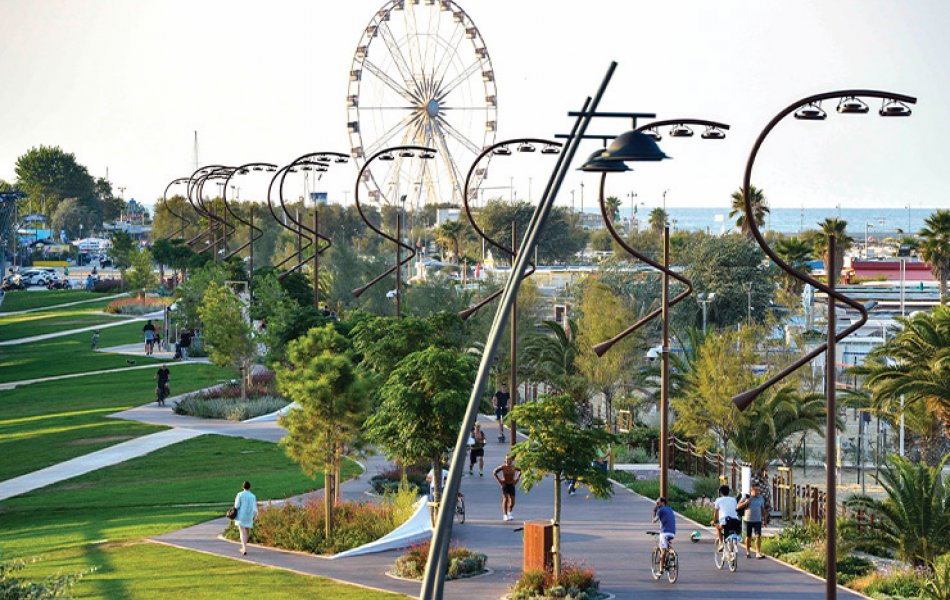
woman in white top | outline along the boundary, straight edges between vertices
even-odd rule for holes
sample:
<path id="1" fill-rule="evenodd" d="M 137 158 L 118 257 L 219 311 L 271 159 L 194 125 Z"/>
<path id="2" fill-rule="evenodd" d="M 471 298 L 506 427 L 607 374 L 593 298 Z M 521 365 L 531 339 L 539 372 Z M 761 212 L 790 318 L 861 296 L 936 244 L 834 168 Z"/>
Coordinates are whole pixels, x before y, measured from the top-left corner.
<path id="1" fill-rule="evenodd" d="M 241 549 L 242 555 L 246 555 L 246 544 L 248 540 L 249 533 L 249 529 L 253 527 L 253 523 L 258 513 L 257 503 L 255 495 L 249 491 L 251 486 L 248 481 L 243 481 L 243 490 L 237 494 L 234 502 L 234 506 L 237 511 L 234 521 L 240 532 Z"/>

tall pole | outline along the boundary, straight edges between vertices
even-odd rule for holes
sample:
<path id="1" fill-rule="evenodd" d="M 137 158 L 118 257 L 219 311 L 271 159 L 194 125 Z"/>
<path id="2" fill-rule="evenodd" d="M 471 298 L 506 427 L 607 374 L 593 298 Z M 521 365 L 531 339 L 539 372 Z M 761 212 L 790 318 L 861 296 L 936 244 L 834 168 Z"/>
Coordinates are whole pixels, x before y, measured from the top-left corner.
<path id="1" fill-rule="evenodd" d="M 401 267 L 400 263 L 401 259 L 401 244 L 398 242 L 401 241 L 401 209 L 397 207 L 396 220 L 396 236 L 397 240 L 396 249 L 395 275 L 396 281 L 395 313 L 397 318 L 401 318 Z"/>
<path id="2" fill-rule="evenodd" d="M 665 225 L 663 236 L 663 272 L 661 305 L 662 309 L 661 320 L 661 343 L 662 347 L 661 362 L 660 433 L 660 495 L 666 498 L 668 490 L 669 452 L 668 414 L 669 394 L 669 255 L 670 249 L 669 238 L 670 234 L 669 227 Z"/>
<path id="3" fill-rule="evenodd" d="M 302 233 L 301 228 L 298 227 L 297 231 L 296 240 L 296 245 L 297 263 L 299 264 L 302 260 Z M 299 208 L 295 208 L 295 214 L 296 222 L 300 222 L 300 217 Z"/>
<path id="4" fill-rule="evenodd" d="M 317 235 L 317 232 L 320 231 L 320 212 L 317 208 L 316 202 L 313 206 L 313 307 L 319 310 L 320 306 L 320 239 Z"/>
<path id="5" fill-rule="evenodd" d="M 705 336 L 707 329 L 707 314 L 708 298 L 700 301 L 702 305 L 702 331 Z"/>
<path id="6" fill-rule="evenodd" d="M 515 408 L 518 393 L 517 382 L 517 297 L 512 300 L 510 312 L 510 369 L 509 384 L 511 408 Z M 517 222 L 513 221 L 511 225 L 511 232 L 512 236 L 511 240 L 512 256 L 511 263 L 513 269 L 518 247 L 517 238 Z M 510 448 L 513 448 L 516 442 L 516 423 L 514 419 L 510 417 Z"/>
<path id="7" fill-rule="evenodd" d="M 254 205 L 252 202 L 249 206 L 249 221 L 250 225 L 249 234 L 249 273 L 248 278 L 249 302 L 253 303 L 253 291 L 254 257 Z"/>
<path id="8" fill-rule="evenodd" d="M 826 600 L 836 599 L 836 460 L 836 372 L 835 368 L 836 356 L 836 331 L 835 296 L 828 294 L 828 313 L 826 363 L 826 491 L 825 521 L 826 525 Z M 828 273 L 828 286 L 833 293 L 835 289 L 837 268 L 836 259 L 836 240 L 834 235 L 830 235 L 828 241 L 828 251 L 832 268 Z"/>

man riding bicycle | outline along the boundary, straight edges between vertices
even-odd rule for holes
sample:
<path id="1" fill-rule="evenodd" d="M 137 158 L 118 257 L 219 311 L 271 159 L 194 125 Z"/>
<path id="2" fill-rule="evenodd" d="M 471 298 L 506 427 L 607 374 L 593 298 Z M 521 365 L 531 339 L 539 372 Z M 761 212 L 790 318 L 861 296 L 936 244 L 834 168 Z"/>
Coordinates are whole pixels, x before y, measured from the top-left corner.
<path id="1" fill-rule="evenodd" d="M 737 501 L 734 497 L 730 496 L 730 488 L 726 485 L 722 485 L 719 489 L 720 497 L 714 502 L 714 509 L 713 522 L 716 526 L 718 542 L 720 548 L 725 537 L 731 534 L 741 535 L 741 522 L 738 517 L 737 508 Z"/>
<path id="2" fill-rule="evenodd" d="M 675 514 L 669 506 L 666 498 L 661 496 L 656 502 L 654 509 L 653 523 L 659 521 L 661 525 L 658 537 L 658 545 L 661 551 L 660 562 L 659 561 L 661 574 L 667 563 L 667 556 L 671 541 L 674 539 L 676 531 Z"/>

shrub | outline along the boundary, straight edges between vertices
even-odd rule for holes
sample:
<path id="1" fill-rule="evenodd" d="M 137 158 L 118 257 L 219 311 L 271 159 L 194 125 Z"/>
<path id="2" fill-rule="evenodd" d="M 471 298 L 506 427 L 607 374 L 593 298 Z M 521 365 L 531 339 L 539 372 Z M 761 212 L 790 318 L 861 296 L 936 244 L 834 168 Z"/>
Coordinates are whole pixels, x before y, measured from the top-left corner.
<path id="1" fill-rule="evenodd" d="M 639 447 L 632 447 L 622 446 L 616 450 L 614 460 L 617 463 L 644 464 L 650 464 L 659 462 L 657 456 L 645 448 Z"/>
<path id="2" fill-rule="evenodd" d="M 120 279 L 102 279 L 94 281 L 92 292 L 103 293 L 116 293 L 122 291 L 124 288 L 124 282 Z"/>
<path id="3" fill-rule="evenodd" d="M 707 498 L 696 498 L 688 502 L 681 508 L 680 512 L 685 516 L 701 524 L 707 524 L 712 521 L 714 513 L 714 508 L 713 501 Z"/>
<path id="4" fill-rule="evenodd" d="M 449 565 L 447 572 L 447 579 L 456 579 L 474 576 L 484 572 L 487 559 L 486 555 L 474 552 L 465 547 L 458 546 L 450 548 L 448 555 Z M 393 573 L 398 576 L 413 579 L 422 579 L 431 543 L 427 541 L 423 543 L 411 546 L 407 552 L 398 558 L 394 564 Z"/>
<path id="5" fill-rule="evenodd" d="M 769 537 L 763 537 L 762 545 L 762 549 L 764 553 L 770 556 L 783 559 L 785 555 L 802 550 L 802 544 L 796 540 L 787 538 L 780 535 Z"/>
<path id="6" fill-rule="evenodd" d="M 289 403 L 285 398 L 270 396 L 259 396 L 243 401 L 239 398 L 214 397 L 210 398 L 196 394 L 185 397 L 174 406 L 174 412 L 177 414 L 210 419 L 225 419 L 235 421 L 242 421 L 259 416 L 269 414 L 286 407 Z"/>
<path id="7" fill-rule="evenodd" d="M 650 499 L 657 499 L 660 495 L 660 485 L 658 479 L 645 479 L 641 480 L 634 480 L 629 483 L 625 483 L 626 487 Z M 668 490 L 667 498 L 670 503 L 682 503 L 692 499 L 689 493 L 674 485 L 668 485 Z"/>
<path id="8" fill-rule="evenodd" d="M 693 478 L 693 495 L 699 498 L 704 498 L 715 499 L 719 496 L 718 491 L 720 484 L 718 476 L 714 475 L 704 477 L 698 476 Z"/>
<path id="9" fill-rule="evenodd" d="M 569 600 L 594 600 L 607 596 L 600 592 L 594 569 L 568 562 L 563 562 L 560 580 L 554 580 L 553 572 L 536 569 L 524 571 L 521 576 L 515 583 L 508 597 L 512 600 L 528 600 L 554 598 Z"/>
<path id="10" fill-rule="evenodd" d="M 888 569 L 882 572 L 872 572 L 857 578 L 850 582 L 848 586 L 873 598 L 918 598 L 927 585 L 927 577 L 919 571 L 905 568 L 903 569 Z"/>
<path id="11" fill-rule="evenodd" d="M 95 567 L 78 573 L 66 575 L 57 574 L 48 576 L 41 582 L 32 581 L 22 577 L 18 577 L 17 573 L 26 567 L 39 561 L 39 557 L 25 560 L 19 559 L 7 561 L 0 560 L 0 598 L 14 600 L 22 599 L 27 600 L 44 600 L 68 597 L 70 590 L 76 582 L 84 576 L 95 571 Z"/>
<path id="12" fill-rule="evenodd" d="M 924 591 L 924 596 L 930 600 L 950 600 L 950 552 L 937 558 L 932 565 L 933 577 L 927 581 Z"/>
<path id="13" fill-rule="evenodd" d="M 400 467 L 393 465 L 381 471 L 370 479 L 370 484 L 377 494 L 382 494 L 396 490 L 401 485 L 403 473 Z M 421 466 L 413 465 L 406 468 L 406 482 L 421 494 L 428 494 L 428 484 L 426 481 L 427 469 Z"/>
<path id="14" fill-rule="evenodd" d="M 782 559 L 796 566 L 817 576 L 824 577 L 826 556 L 824 545 L 820 543 L 813 543 L 799 551 L 786 554 Z M 864 576 L 873 570 L 874 566 L 870 560 L 858 556 L 841 553 L 836 564 L 838 579 L 841 584 L 846 584 L 858 577 Z"/>
<path id="15" fill-rule="evenodd" d="M 384 501 L 377 503 L 346 501 L 336 504 L 334 508 L 334 529 L 332 539 L 325 539 L 324 507 L 322 495 L 312 498 L 302 505 L 289 502 L 281 504 L 269 504 L 260 510 L 255 526 L 250 531 L 250 541 L 263 545 L 318 554 L 341 552 L 364 544 L 379 539 L 406 521 L 412 514 L 417 497 L 408 487 L 386 496 Z M 239 533 L 232 521 L 224 531 L 226 539 L 239 540 Z"/>
<path id="16" fill-rule="evenodd" d="M 155 312 L 160 311 L 167 305 L 166 301 L 160 298 L 119 298 L 111 302 L 103 311 L 112 314 L 143 315 Z"/>

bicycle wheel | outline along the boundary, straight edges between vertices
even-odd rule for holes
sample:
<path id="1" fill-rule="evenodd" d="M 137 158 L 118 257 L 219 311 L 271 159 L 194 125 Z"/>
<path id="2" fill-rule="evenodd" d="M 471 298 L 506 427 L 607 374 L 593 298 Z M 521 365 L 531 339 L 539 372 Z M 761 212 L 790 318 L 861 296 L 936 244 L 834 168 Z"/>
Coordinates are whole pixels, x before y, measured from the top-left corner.
<path id="1" fill-rule="evenodd" d="M 456 506 L 456 518 L 460 524 L 464 524 L 465 520 L 465 508 L 464 499 L 458 498 Z"/>
<path id="2" fill-rule="evenodd" d="M 725 553 L 727 552 L 725 544 L 728 542 L 725 542 L 720 546 L 718 542 L 716 544 L 716 549 L 714 553 L 715 561 L 716 565 L 718 569 L 722 569 L 725 561 Z"/>
<path id="3" fill-rule="evenodd" d="M 734 572 L 737 570 L 739 549 L 737 539 L 734 537 L 729 540 L 730 545 L 728 565 L 730 572 Z"/>
<path id="4" fill-rule="evenodd" d="M 658 581 L 662 575 L 660 561 L 661 552 L 659 548 L 654 548 L 652 552 L 651 563 L 651 570 L 653 578 Z"/>
<path id="5" fill-rule="evenodd" d="M 671 584 L 675 583 L 678 577 L 678 558 L 676 553 L 671 547 L 668 551 L 666 572 L 668 581 Z"/>

